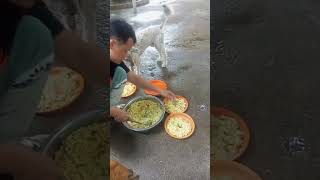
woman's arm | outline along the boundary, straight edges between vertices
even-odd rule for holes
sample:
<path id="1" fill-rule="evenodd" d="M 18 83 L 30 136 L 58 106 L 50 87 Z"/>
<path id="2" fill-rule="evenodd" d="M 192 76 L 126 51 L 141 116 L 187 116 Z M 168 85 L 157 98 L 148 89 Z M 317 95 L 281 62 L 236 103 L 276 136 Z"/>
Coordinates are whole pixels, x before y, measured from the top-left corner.
<path id="1" fill-rule="evenodd" d="M 151 90 L 156 92 L 161 93 L 162 90 L 159 88 L 155 86 L 154 86 L 149 82 L 144 79 L 140 76 L 136 75 L 133 71 L 130 71 L 128 74 L 128 81 L 136 85 L 141 88 Z"/>
<path id="2" fill-rule="evenodd" d="M 170 99 L 174 99 L 175 98 L 175 94 L 172 92 L 168 90 L 163 90 L 155 86 L 154 86 L 149 82 L 144 79 L 140 76 L 136 75 L 133 71 L 130 71 L 128 74 L 128 81 L 142 88 L 151 90 L 157 92 L 162 95 L 162 96 Z"/>

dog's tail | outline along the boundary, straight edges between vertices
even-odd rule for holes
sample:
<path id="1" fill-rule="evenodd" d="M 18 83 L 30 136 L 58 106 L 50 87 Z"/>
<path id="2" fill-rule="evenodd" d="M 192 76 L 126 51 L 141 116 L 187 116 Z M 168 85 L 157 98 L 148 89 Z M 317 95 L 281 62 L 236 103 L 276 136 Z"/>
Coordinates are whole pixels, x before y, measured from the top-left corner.
<path id="1" fill-rule="evenodd" d="M 162 19 L 164 19 L 161 25 L 160 24 L 160 28 L 163 29 L 165 26 L 168 20 L 168 17 L 173 14 L 173 9 L 166 4 L 162 5 L 164 12 L 164 16 L 163 14 L 164 18 Z"/>

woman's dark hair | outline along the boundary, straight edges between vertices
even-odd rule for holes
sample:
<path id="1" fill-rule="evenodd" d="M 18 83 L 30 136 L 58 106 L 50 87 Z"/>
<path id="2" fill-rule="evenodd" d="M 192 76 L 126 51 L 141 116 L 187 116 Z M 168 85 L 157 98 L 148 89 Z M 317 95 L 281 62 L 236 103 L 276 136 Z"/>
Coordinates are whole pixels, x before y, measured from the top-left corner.
<path id="1" fill-rule="evenodd" d="M 132 38 L 135 44 L 136 42 L 136 38 L 135 33 L 132 26 L 129 24 L 124 20 L 120 18 L 111 18 L 111 22 L 110 29 L 111 29 L 110 34 L 110 38 L 115 38 L 120 41 L 120 42 L 125 43 L 127 42 L 129 38 Z"/>
<path id="2" fill-rule="evenodd" d="M 1 50 L 7 55 L 9 55 L 11 49 L 17 26 L 22 16 L 22 11 L 19 7 L 12 3 L 7 0 L 0 0 L 0 22 L 2 25 L 0 29 L 0 50 Z"/>

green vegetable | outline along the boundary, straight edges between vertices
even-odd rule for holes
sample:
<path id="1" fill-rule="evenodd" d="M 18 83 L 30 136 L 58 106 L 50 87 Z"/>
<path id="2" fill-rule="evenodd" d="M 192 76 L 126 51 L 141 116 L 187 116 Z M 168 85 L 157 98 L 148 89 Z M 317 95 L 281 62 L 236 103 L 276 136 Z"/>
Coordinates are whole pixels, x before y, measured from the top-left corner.
<path id="1" fill-rule="evenodd" d="M 170 133 L 180 138 L 182 138 L 186 136 L 192 131 L 192 127 L 190 123 L 188 122 L 187 122 L 180 117 L 175 117 L 171 118 L 167 126 L 168 129 Z"/>
<path id="2" fill-rule="evenodd" d="M 242 142 L 242 133 L 240 129 L 240 127 L 238 123 L 235 119 L 228 117 L 224 116 L 220 116 L 222 117 L 212 119 L 213 123 L 213 124 L 210 130 L 211 132 L 211 147 L 213 147 L 213 150 L 211 155 L 213 159 L 218 160 L 231 160 L 234 156 L 239 150 L 239 148 Z"/>
<path id="3" fill-rule="evenodd" d="M 158 121 L 159 121 L 163 112 L 161 108 L 159 103 L 149 100 L 140 100 L 130 105 L 130 106 L 127 111 L 128 112 L 131 119 L 138 122 L 141 122 L 142 124 L 137 123 L 128 121 L 128 124 L 133 127 L 136 128 L 147 128 L 151 126 L 157 122 Z"/>
<path id="4" fill-rule="evenodd" d="M 107 144 L 107 127 L 106 123 L 96 123 L 89 126 L 81 128 L 75 131 L 69 136 L 66 139 L 63 143 L 59 151 L 55 153 L 54 159 L 59 167 L 64 173 L 65 178 L 68 180 L 82 179 L 84 180 L 88 179 L 103 180 L 103 176 L 107 176 L 107 162 L 106 160 L 109 155 L 106 148 Z"/>
<path id="5" fill-rule="evenodd" d="M 176 99 L 168 101 L 165 105 L 166 108 L 169 113 L 176 112 L 183 112 L 186 106 L 184 99 L 180 98 L 176 98 Z"/>

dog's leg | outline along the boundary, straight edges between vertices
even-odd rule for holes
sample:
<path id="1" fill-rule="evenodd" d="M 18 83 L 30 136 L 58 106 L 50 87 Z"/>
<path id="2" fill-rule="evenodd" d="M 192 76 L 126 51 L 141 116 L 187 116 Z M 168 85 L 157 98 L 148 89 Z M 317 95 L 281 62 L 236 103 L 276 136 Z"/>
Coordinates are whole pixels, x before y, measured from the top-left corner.
<path id="1" fill-rule="evenodd" d="M 167 53 L 165 47 L 164 40 L 164 36 L 162 33 L 159 41 L 160 47 L 160 51 L 159 51 L 162 64 L 162 67 L 167 67 Z"/>
<path id="2" fill-rule="evenodd" d="M 83 38 L 84 38 L 90 42 L 96 42 L 96 1 L 81 0 L 77 0 L 76 8 L 78 9 L 78 17 L 81 21 L 82 25 L 81 23 L 80 27 L 83 33 Z"/>
<path id="3" fill-rule="evenodd" d="M 139 75 L 139 69 L 140 71 L 139 65 L 134 65 L 133 68 L 133 72 L 137 75 Z"/>
<path id="4" fill-rule="evenodd" d="M 138 74 L 137 64 L 136 64 L 132 62 L 131 65 L 131 70 L 136 74 Z"/>
<path id="5" fill-rule="evenodd" d="M 140 58 L 138 55 L 137 59 L 138 58 L 136 66 L 136 74 L 139 75 L 140 75 Z"/>
<path id="6" fill-rule="evenodd" d="M 134 69 L 133 67 L 135 73 L 138 75 L 140 74 L 140 55 L 138 54 L 132 54 L 132 61 L 134 65 Z"/>
<path id="7" fill-rule="evenodd" d="M 161 61 L 162 62 L 161 47 L 161 41 L 160 40 L 156 40 L 154 44 L 154 46 L 158 52 L 159 54 L 159 56 L 156 61 L 158 62 Z"/>
<path id="8" fill-rule="evenodd" d="M 139 69 L 137 65 L 136 66 L 135 64 L 134 69 L 135 74 L 139 75 Z"/>
<path id="9" fill-rule="evenodd" d="M 162 67 L 166 67 L 166 63 L 165 60 L 166 62 L 165 58 L 166 60 L 166 55 L 165 51 L 164 46 L 160 45 L 159 46 L 155 46 L 159 54 L 159 59 L 158 57 L 157 61 L 161 61 L 161 65 Z"/>
<path id="10" fill-rule="evenodd" d="M 161 58 L 160 51 L 158 51 L 159 53 L 159 55 L 157 59 L 155 60 L 158 62 L 162 61 Z"/>
<path id="11" fill-rule="evenodd" d="M 160 53 L 161 51 L 160 55 L 161 57 L 162 67 L 167 67 L 167 53 L 165 47 L 164 46 L 162 47 Z"/>
<path id="12" fill-rule="evenodd" d="M 167 51 L 166 51 L 165 47 L 163 47 L 164 57 L 164 65 L 165 63 L 164 67 L 167 67 L 168 65 Z"/>
<path id="13" fill-rule="evenodd" d="M 134 12 L 135 15 L 137 13 L 136 0 L 132 0 L 132 4 Z"/>

